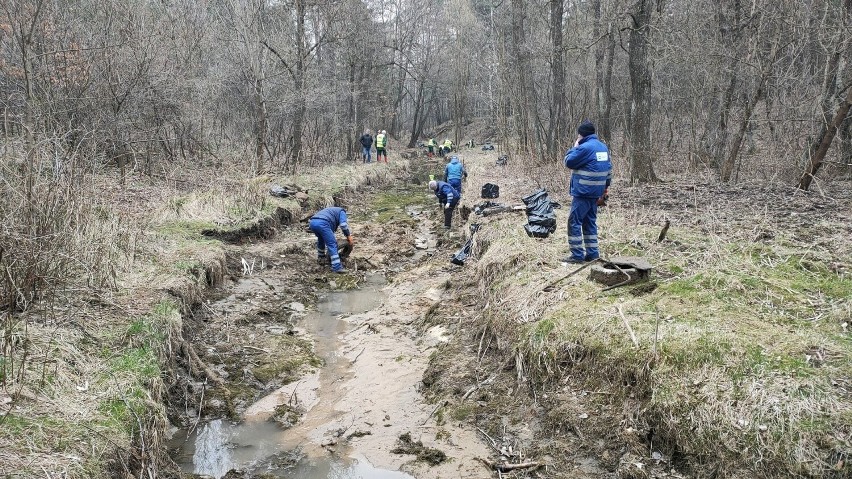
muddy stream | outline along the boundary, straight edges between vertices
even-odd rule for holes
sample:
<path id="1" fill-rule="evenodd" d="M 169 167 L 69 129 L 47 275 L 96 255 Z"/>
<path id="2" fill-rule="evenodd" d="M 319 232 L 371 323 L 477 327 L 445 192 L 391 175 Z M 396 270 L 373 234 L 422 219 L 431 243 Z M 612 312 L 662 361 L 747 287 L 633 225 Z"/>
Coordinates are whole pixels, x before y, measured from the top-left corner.
<path id="1" fill-rule="evenodd" d="M 185 472 L 221 478 L 230 470 L 249 470 L 282 452 L 296 453 L 302 457 L 294 464 L 281 468 L 272 468 L 264 472 L 277 477 L 306 479 L 323 478 L 412 478 L 408 474 L 380 469 L 371 465 L 364 456 L 352 451 L 344 455 L 331 455 L 322 445 L 333 445 L 333 440 L 324 438 L 327 432 L 347 420 L 345 412 L 338 410 L 330 399 L 342 396 L 344 384 L 354 375 L 353 358 L 347 356 L 342 339 L 352 328 L 352 324 L 341 317 L 345 315 L 367 313 L 381 304 L 384 298 L 381 288 L 386 281 L 379 275 L 367 276 L 367 284 L 359 290 L 329 292 L 320 297 L 317 307 L 318 311 L 307 314 L 300 325 L 304 333 L 314 339 L 316 354 L 324 360 L 324 365 L 320 370 L 278 390 L 255 403 L 245 411 L 242 422 L 236 424 L 222 419 L 213 420 L 185 437 L 180 462 Z M 280 404 L 298 405 L 307 411 L 296 426 L 285 430 L 269 419 Z"/>
<path id="2" fill-rule="evenodd" d="M 322 364 L 296 380 L 270 393 L 244 408 L 237 422 L 222 418 L 201 420 L 197 426 L 176 431 L 173 440 L 174 459 L 185 473 L 220 479 L 233 470 L 244 473 L 241 477 L 324 478 L 419 478 L 446 474 L 446 477 L 482 477 L 482 467 L 474 458 L 488 456 L 488 451 L 474 433 L 454 424 L 436 424 L 435 406 L 425 402 L 419 387 L 431 353 L 448 339 L 445 329 L 437 325 L 425 331 L 418 329 L 415 322 L 441 299 L 446 274 L 424 274 L 416 268 L 433 258 L 437 244 L 431 219 L 418 208 L 404 208 L 407 214 L 418 221 L 411 233 L 407 266 L 387 265 L 397 273 L 390 284 L 382 269 L 360 274 L 357 289 L 335 290 L 335 276 L 328 275 L 330 290 L 318 290 L 316 308 L 307 308 L 297 316 L 292 333 L 310 341 Z M 240 295 L 250 294 L 256 288 L 277 289 L 286 283 L 271 267 L 256 276 L 244 276 L 231 285 L 228 296 L 210 305 L 213 311 L 232 311 L 240 308 Z M 412 455 L 392 452 L 403 434 L 446 454 L 447 460 L 437 465 L 426 464 Z M 282 407 L 296 412 L 289 428 L 279 424 Z M 299 240 L 310 243 L 310 235 Z"/>

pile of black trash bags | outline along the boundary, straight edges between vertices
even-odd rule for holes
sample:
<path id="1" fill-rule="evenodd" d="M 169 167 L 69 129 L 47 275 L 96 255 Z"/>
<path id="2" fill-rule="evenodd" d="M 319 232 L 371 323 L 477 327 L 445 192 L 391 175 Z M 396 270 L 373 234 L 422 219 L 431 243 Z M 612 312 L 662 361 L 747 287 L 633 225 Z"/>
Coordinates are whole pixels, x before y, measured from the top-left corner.
<path id="1" fill-rule="evenodd" d="M 531 237 L 542 238 L 546 238 L 556 230 L 556 215 L 554 211 L 554 207 L 559 207 L 558 203 L 552 202 L 549 197 L 545 189 L 540 189 L 527 197 L 521 198 L 526 207 L 526 211 L 528 222 L 524 227 L 527 234 Z"/>

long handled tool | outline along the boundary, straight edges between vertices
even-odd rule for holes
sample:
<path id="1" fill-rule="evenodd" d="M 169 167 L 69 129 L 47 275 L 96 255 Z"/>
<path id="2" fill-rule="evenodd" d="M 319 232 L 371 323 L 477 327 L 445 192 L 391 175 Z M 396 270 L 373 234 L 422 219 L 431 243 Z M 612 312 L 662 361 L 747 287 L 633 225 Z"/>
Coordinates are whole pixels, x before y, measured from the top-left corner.
<path id="1" fill-rule="evenodd" d="M 598 258 L 584 264 L 578 268 L 574 270 L 562 277 L 550 283 L 543 288 L 543 291 L 549 292 L 553 291 L 558 284 L 588 267 L 597 262 L 602 260 Z"/>

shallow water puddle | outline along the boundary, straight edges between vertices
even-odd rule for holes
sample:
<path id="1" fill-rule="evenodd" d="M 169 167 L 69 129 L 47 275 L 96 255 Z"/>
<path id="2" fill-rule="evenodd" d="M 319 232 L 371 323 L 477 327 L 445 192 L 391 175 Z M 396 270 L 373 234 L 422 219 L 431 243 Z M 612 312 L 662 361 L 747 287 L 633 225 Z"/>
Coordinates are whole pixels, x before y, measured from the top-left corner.
<path id="1" fill-rule="evenodd" d="M 231 469 L 260 472 L 283 478 L 317 479 L 324 478 L 347 479 L 365 478 L 412 479 L 408 474 L 375 468 L 357 450 L 348 452 L 352 458 L 333 457 L 320 446 L 329 433 L 328 426 L 343 414 L 334 407 L 336 400 L 344 394 L 343 385 L 352 373 L 353 358 L 343 355 L 341 338 L 353 327 L 340 316 L 369 311 L 381 305 L 385 295 L 379 289 L 386 283 L 382 276 L 368 276 L 366 284 L 360 290 L 328 292 L 320 298 L 316 312 L 308 314 L 298 325 L 306 334 L 314 339 L 316 351 L 325 363 L 321 370 L 262 398 L 246 410 L 243 421 L 236 424 L 218 418 L 203 425 L 187 436 L 186 430 L 176 434 L 175 440 L 183 442 L 180 453 L 175 459 L 186 472 L 221 478 Z M 277 406 L 285 403 L 298 406 L 305 412 L 300 422 L 292 428 L 285 430 L 269 420 Z M 301 457 L 295 464 L 287 458 Z M 349 356 L 356 356 L 351 350 Z"/>

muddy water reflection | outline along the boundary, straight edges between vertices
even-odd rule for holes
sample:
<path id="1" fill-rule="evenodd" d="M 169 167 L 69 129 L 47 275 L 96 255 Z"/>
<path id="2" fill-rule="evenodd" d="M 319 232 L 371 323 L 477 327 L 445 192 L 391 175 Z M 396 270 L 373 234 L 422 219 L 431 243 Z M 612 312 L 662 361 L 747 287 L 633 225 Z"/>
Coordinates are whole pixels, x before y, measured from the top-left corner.
<path id="1" fill-rule="evenodd" d="M 298 326 L 314 339 L 316 352 L 324 361 L 323 369 L 299 382 L 311 389 L 310 394 L 301 390 L 301 397 L 315 397 L 303 405 L 307 411 L 298 425 L 284 431 L 274 423 L 267 421 L 276 407 L 292 398 L 299 384 L 285 386 L 249 407 L 242 422 L 237 424 L 219 419 L 210 421 L 188 437 L 183 431 L 184 445 L 177 459 L 184 471 L 221 478 L 231 469 L 268 474 L 273 477 L 297 479 L 355 479 L 359 478 L 394 479 L 414 479 L 408 474 L 374 468 L 358 451 L 350 451 L 351 458 L 332 457 L 318 445 L 323 440 L 320 431 L 341 414 L 332 405 L 342 395 L 343 379 L 351 375 L 351 360 L 344 357 L 340 339 L 351 327 L 349 323 L 340 319 L 341 315 L 365 312 L 378 307 L 385 298 L 380 289 L 386 283 L 382 276 L 368 276 L 365 286 L 358 290 L 328 293 L 320 298 L 316 313 L 308 314 Z M 288 460 L 295 453 L 302 456 L 295 464 Z M 176 439 L 181 440 L 179 432 Z"/>

